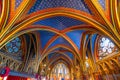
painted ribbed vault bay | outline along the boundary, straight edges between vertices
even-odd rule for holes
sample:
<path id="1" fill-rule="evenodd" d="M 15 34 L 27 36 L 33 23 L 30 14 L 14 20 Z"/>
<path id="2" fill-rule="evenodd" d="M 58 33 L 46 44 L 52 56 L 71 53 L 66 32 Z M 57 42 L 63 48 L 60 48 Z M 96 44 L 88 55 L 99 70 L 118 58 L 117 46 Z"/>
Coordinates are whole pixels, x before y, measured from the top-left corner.
<path id="1" fill-rule="evenodd" d="M 87 6 L 84 2 L 84 0 L 37 0 L 34 6 L 30 9 L 29 13 L 30 13 L 40 10 L 48 8 L 61 7 L 74 8 L 75 9 L 84 11 L 90 13 L 88 8 L 87 7 Z"/>

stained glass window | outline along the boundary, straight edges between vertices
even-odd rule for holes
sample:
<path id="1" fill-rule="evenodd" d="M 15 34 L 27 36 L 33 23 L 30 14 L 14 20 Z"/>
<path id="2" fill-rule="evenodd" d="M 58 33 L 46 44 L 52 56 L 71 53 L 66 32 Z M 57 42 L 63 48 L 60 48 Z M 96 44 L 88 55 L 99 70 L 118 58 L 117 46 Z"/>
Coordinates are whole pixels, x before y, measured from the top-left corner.
<path id="1" fill-rule="evenodd" d="M 52 75 L 51 73 L 52 77 L 56 77 L 58 80 L 62 80 L 60 79 L 62 78 L 66 79 L 70 77 L 69 73 L 70 75 L 69 70 L 65 64 L 61 63 L 57 64 L 52 70 Z"/>
<path id="2" fill-rule="evenodd" d="M 101 37 L 99 41 L 99 55 L 98 55 L 100 60 L 101 59 L 104 57 L 105 57 L 110 54 L 117 52 L 117 48 L 113 42 L 109 39 L 105 37 Z"/>
<path id="3" fill-rule="evenodd" d="M 14 39 L 8 43 L 7 42 L 6 48 L 9 53 L 17 53 L 19 50 L 21 45 L 21 41 L 19 37 L 18 37 Z"/>

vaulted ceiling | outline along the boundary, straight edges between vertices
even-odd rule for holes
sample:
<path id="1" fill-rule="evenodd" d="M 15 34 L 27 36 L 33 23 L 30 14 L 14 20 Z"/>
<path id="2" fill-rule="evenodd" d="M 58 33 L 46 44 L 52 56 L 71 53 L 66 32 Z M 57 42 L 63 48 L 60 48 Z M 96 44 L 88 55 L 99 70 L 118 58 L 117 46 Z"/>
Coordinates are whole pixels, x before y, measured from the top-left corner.
<path id="1" fill-rule="evenodd" d="M 1 49 L 10 41 L 17 37 L 22 36 L 23 36 L 26 42 L 26 44 L 29 48 L 29 40 L 31 39 L 32 44 L 31 45 L 33 49 L 33 44 L 35 48 L 34 50 L 39 59 L 37 60 L 41 61 L 47 56 L 49 56 L 49 58 L 52 58 L 54 53 L 56 56 L 56 58 L 60 56 L 62 54 L 65 59 L 67 55 L 71 60 L 75 55 L 80 60 L 85 58 L 90 53 L 92 55 L 96 53 L 95 51 L 97 44 L 95 44 L 99 37 L 100 36 L 104 36 L 110 38 L 119 48 L 120 46 L 120 20 L 117 14 L 117 10 L 119 1 L 117 0 L 113 3 L 112 1 L 108 0 L 1 0 L 0 3 L 1 22 L 0 31 L 0 49 Z M 57 56 L 56 54 L 60 54 L 58 53 L 63 53 Z M 112 13 L 114 9 L 116 12 Z M 113 8 L 111 7 L 108 6 L 113 6 Z M 33 37 L 31 38 L 28 37 Z M 24 55 L 26 54 L 25 52 Z"/>

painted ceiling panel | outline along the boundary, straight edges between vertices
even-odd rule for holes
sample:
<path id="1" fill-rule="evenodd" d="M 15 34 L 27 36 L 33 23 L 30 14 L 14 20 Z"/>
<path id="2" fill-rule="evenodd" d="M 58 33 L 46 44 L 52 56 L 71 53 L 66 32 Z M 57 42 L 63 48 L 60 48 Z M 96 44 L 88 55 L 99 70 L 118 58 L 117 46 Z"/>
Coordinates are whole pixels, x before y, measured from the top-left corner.
<path id="1" fill-rule="evenodd" d="M 49 8 L 60 7 L 73 8 L 78 10 L 85 11 L 85 12 L 90 13 L 90 11 L 87 6 L 84 2 L 84 0 L 37 0 L 33 7 L 30 9 L 29 13 L 36 12 L 36 11 Z"/>
<path id="2" fill-rule="evenodd" d="M 94 53 L 95 46 L 95 42 L 96 40 L 97 34 L 93 34 L 95 35 L 92 35 L 92 40 L 91 38 L 92 42 L 92 53 Z"/>
<path id="3" fill-rule="evenodd" d="M 63 54 L 56 53 L 52 53 L 48 55 L 48 59 L 54 58 L 53 57 L 54 55 L 56 58 L 61 55 Z"/>
<path id="4" fill-rule="evenodd" d="M 64 39 L 65 38 L 60 37 L 56 39 L 49 47 L 49 48 L 54 46 L 58 44 L 63 44 L 68 46 L 72 46 L 68 43 L 69 42 Z"/>
<path id="5" fill-rule="evenodd" d="M 67 54 L 72 60 L 73 58 L 74 57 L 72 53 L 68 52 L 64 53 Z"/>
<path id="6" fill-rule="evenodd" d="M 40 24 L 41 25 L 50 26 L 59 30 L 61 30 L 63 26 L 64 27 L 65 27 L 62 23 L 55 18 L 49 18 L 35 23 L 33 24 Z"/>
<path id="7" fill-rule="evenodd" d="M 58 51 L 63 52 L 67 52 L 68 50 L 64 48 L 60 47 L 61 48 L 57 48 L 52 51 L 54 52 Z"/>
<path id="8" fill-rule="evenodd" d="M 51 59 L 55 54 L 56 56 L 57 57 L 61 55 L 63 54 L 55 53 L 52 53 L 48 55 L 48 59 Z M 74 58 L 73 54 L 69 52 L 64 52 L 66 53 L 62 53 L 65 54 L 70 58 L 73 59 Z"/>
<path id="9" fill-rule="evenodd" d="M 36 12 L 37 7 L 40 5 L 42 0 L 36 0 L 36 2 L 35 3 L 29 11 L 28 14 L 34 12 Z"/>
<path id="10" fill-rule="evenodd" d="M 80 40 L 81 34 L 85 31 L 81 30 L 77 30 L 70 32 L 66 33 L 72 40 L 77 46 L 80 50 Z"/>
<path id="11" fill-rule="evenodd" d="M 16 4 L 15 7 L 16 8 L 19 6 L 22 1 L 23 0 L 16 0 L 15 3 Z"/>
<path id="12" fill-rule="evenodd" d="M 53 56 L 57 53 L 51 53 L 48 55 L 48 59 L 52 58 L 52 56 Z"/>
<path id="13" fill-rule="evenodd" d="M 106 7 L 105 3 L 106 5 L 105 0 L 98 0 L 99 4 L 100 3 L 104 10 L 105 10 L 105 5 Z"/>
<path id="14" fill-rule="evenodd" d="M 41 45 L 43 49 L 44 47 L 51 37 L 52 38 L 55 34 L 54 33 L 47 31 L 39 31 L 40 35 L 41 40 L 40 38 L 41 42 Z"/>
<path id="15" fill-rule="evenodd" d="M 66 17 L 59 16 L 61 17 L 55 17 L 57 20 L 61 22 L 64 26 L 69 27 L 77 25 L 84 24 L 84 23 L 75 19 L 70 18 Z M 64 27 L 63 28 L 64 30 Z"/>
<path id="16" fill-rule="evenodd" d="M 74 26 L 77 25 L 84 24 L 84 23 L 75 19 L 70 18 L 61 16 L 56 16 L 58 17 L 54 17 L 42 20 L 35 23 L 33 24 L 38 24 L 43 25 L 50 26 L 59 30 L 62 30 L 68 27 Z"/>

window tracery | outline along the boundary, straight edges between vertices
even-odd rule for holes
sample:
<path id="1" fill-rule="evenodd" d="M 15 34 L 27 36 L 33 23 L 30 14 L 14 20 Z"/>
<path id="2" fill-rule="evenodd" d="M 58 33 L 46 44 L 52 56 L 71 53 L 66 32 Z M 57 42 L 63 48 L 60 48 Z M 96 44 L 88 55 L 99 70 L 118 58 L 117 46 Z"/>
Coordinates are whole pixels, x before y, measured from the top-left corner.
<path id="1" fill-rule="evenodd" d="M 53 75 L 58 78 L 66 78 L 64 79 L 71 77 L 69 75 L 69 71 L 67 67 L 65 67 L 67 66 L 62 63 L 60 63 L 56 65 L 52 70 L 52 74 L 50 75 Z"/>
<path id="2" fill-rule="evenodd" d="M 99 52 L 98 50 L 99 55 L 98 53 L 99 59 L 103 59 L 101 58 L 108 56 L 110 54 L 117 52 L 117 48 L 113 42 L 109 39 L 105 37 L 101 37 L 99 41 L 99 50 L 98 48 Z"/>
<path id="3" fill-rule="evenodd" d="M 6 46 L 5 46 L 7 51 L 9 52 L 7 53 L 17 53 L 20 49 L 21 45 L 21 41 L 19 37 L 18 37 L 14 39 L 13 40 L 6 44 Z"/>

